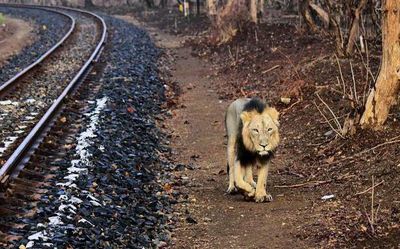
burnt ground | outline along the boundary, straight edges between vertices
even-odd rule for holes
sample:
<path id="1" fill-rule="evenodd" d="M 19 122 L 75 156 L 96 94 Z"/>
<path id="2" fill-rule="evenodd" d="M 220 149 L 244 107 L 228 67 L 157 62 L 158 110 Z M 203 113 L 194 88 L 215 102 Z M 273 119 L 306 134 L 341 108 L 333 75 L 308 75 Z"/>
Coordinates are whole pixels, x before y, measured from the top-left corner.
<path id="1" fill-rule="evenodd" d="M 180 204 L 181 222 L 175 233 L 175 248 L 307 248 L 311 247 L 334 248 L 340 247 L 363 248 L 393 248 L 397 246 L 399 237 L 400 202 L 398 198 L 400 192 L 399 181 L 399 128 L 397 106 L 392 112 L 384 129 L 380 131 L 362 130 L 358 127 L 355 135 L 342 138 L 336 135 L 317 109 L 316 104 L 332 122 L 332 117 L 315 93 L 319 94 L 337 116 L 342 125 L 350 109 L 350 101 L 343 97 L 341 84 L 337 81 L 340 75 L 332 44 L 327 38 L 305 33 L 288 23 L 277 21 L 260 25 L 258 30 L 243 31 L 235 40 L 223 46 L 212 46 L 203 42 L 191 42 L 192 50 L 187 47 L 174 50 L 176 61 L 172 81 L 179 83 L 182 93 L 169 126 L 173 135 L 173 145 L 177 152 L 176 160 L 193 166 L 194 170 L 185 171 L 181 174 L 190 178 L 189 195 L 190 203 Z M 246 96 L 262 96 L 281 111 L 281 124 L 282 144 L 274 161 L 268 187 L 275 199 L 273 203 L 259 204 L 243 201 L 241 197 L 223 195 L 227 184 L 223 119 L 225 107 L 236 98 Z M 370 43 L 370 53 L 355 56 L 353 60 L 339 59 L 347 91 L 353 83 L 350 65 L 351 61 L 360 104 L 363 100 L 365 84 L 371 84 L 371 76 L 366 80 L 366 68 L 361 61 L 369 61 L 369 66 L 375 76 L 379 65 L 379 49 Z M 146 18 L 147 25 L 166 29 L 169 18 L 161 19 L 159 14 L 157 19 Z M 280 97 L 290 97 L 292 101 L 288 105 L 280 102 Z M 331 200 L 321 200 L 324 195 L 335 195 Z M 376 185 L 372 199 L 372 190 L 366 191 L 373 185 L 372 180 Z M 189 34 L 200 25 L 195 21 Z M 204 25 L 196 33 L 204 33 Z M 163 32 L 173 33 L 170 27 Z"/>

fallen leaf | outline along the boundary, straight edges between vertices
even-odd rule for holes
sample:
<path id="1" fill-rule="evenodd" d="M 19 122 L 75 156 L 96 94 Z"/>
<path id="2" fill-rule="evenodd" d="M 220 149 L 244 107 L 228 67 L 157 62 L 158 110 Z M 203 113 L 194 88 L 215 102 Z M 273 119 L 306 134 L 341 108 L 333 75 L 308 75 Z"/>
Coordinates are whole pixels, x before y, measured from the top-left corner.
<path id="1" fill-rule="evenodd" d="M 127 110 L 129 113 L 134 113 L 136 110 L 132 107 L 128 107 Z"/>
<path id="2" fill-rule="evenodd" d="M 163 187 L 166 192 L 170 192 L 172 190 L 172 186 L 168 183 L 164 184 L 164 187 Z"/>
<path id="3" fill-rule="evenodd" d="M 324 161 L 329 164 L 333 162 L 335 158 L 333 157 L 335 156 L 332 156 L 328 158 Z"/>
<path id="4" fill-rule="evenodd" d="M 366 226 L 362 224 L 361 226 L 361 230 L 362 232 L 366 232 L 367 231 L 367 227 Z"/>
<path id="5" fill-rule="evenodd" d="M 65 116 L 60 118 L 60 122 L 65 123 L 66 123 L 67 119 Z"/>

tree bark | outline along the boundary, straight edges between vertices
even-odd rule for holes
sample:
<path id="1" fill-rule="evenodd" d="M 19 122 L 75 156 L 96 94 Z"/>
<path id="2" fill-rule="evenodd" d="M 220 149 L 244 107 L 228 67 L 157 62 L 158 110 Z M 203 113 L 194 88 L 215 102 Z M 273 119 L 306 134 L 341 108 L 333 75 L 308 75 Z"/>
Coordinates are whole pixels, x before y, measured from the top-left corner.
<path id="1" fill-rule="evenodd" d="M 390 109 L 396 102 L 399 90 L 400 76 L 400 1 L 396 0 L 386 0 L 383 4 L 382 40 L 382 50 L 383 48 L 381 67 L 377 81 L 374 88 L 369 95 L 367 100 L 366 107 L 360 122 L 363 128 L 369 127 L 376 129 L 380 129 L 387 119 Z"/>
<path id="2" fill-rule="evenodd" d="M 328 6 L 329 23 L 331 30 L 332 28 L 333 35 L 335 38 L 335 43 L 336 51 L 339 57 L 343 57 L 344 55 L 344 40 L 340 26 L 339 22 L 339 18 L 335 13 L 333 4 L 330 0 L 326 0 L 327 8 Z"/>
<path id="3" fill-rule="evenodd" d="M 319 6 L 313 3 L 310 3 L 310 8 L 314 10 L 320 18 L 323 23 L 324 27 L 327 28 L 329 27 L 329 21 L 330 23 L 329 15 L 326 11 Z"/>
<path id="4" fill-rule="evenodd" d="M 208 15 L 212 21 L 215 21 L 215 18 L 217 14 L 216 4 L 216 0 L 206 0 L 207 11 Z"/>
<path id="5" fill-rule="evenodd" d="M 250 11 L 250 16 L 251 20 L 253 23 L 257 23 L 257 4 L 258 0 L 250 0 L 250 9 L 249 7 Z"/>
<path id="6" fill-rule="evenodd" d="M 216 17 L 215 25 L 213 25 L 213 30 L 210 41 L 214 43 L 221 44 L 225 43 L 231 40 L 236 34 L 241 24 L 248 22 L 251 18 L 249 8 L 250 10 L 250 2 L 247 0 L 228 0 L 226 4 L 219 11 Z"/>
<path id="7" fill-rule="evenodd" d="M 316 25 L 311 15 L 310 10 L 310 4 L 311 0 L 301 0 L 300 5 L 300 12 L 302 16 L 304 21 L 309 28 L 312 32 L 316 32 L 318 30 Z"/>
<path id="8" fill-rule="evenodd" d="M 348 55 L 352 55 L 354 51 L 354 46 L 358 38 L 359 34 L 360 22 L 360 18 L 363 10 L 367 3 L 367 0 L 361 0 L 358 6 L 355 10 L 353 14 L 354 15 L 352 20 L 351 27 L 349 34 L 348 41 L 346 49 L 346 54 Z"/>
<path id="9" fill-rule="evenodd" d="M 217 35 L 217 39 L 216 39 L 219 44 L 225 43 L 232 39 L 236 34 L 238 28 L 237 28 L 235 19 L 239 18 L 239 16 L 237 16 L 239 7 L 236 5 L 241 4 L 242 1 L 240 0 L 237 3 L 236 0 L 229 0 L 217 16 L 215 33 L 216 31 Z"/>
<path id="10" fill-rule="evenodd" d="M 264 16 L 264 0 L 257 0 L 257 7 L 258 11 L 257 13 L 258 19 L 259 24 Z"/>

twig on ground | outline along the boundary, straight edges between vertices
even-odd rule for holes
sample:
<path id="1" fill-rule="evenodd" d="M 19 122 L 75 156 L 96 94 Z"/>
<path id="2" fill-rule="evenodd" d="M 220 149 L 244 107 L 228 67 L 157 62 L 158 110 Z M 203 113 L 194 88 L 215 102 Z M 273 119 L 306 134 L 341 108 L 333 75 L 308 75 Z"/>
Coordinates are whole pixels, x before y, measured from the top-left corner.
<path id="1" fill-rule="evenodd" d="M 400 136 L 395 136 L 397 137 L 392 138 L 392 140 L 379 144 L 371 148 L 367 149 L 366 149 L 351 156 L 340 159 L 329 163 L 324 165 L 331 165 L 339 163 L 350 159 L 354 159 L 354 158 L 364 154 L 370 151 L 374 150 L 383 146 L 396 143 L 400 143 L 400 140 L 394 140 L 396 139 L 400 137 Z"/>
<path id="2" fill-rule="evenodd" d="M 290 185 L 276 185 L 273 187 L 278 188 L 296 188 L 308 186 L 306 187 L 312 187 L 330 183 L 337 181 L 339 181 L 350 178 L 356 176 L 354 175 L 345 174 L 336 178 L 327 180 L 319 181 L 311 181 L 298 184 Z"/>
<path id="3" fill-rule="evenodd" d="M 374 191 L 375 188 L 380 185 L 384 183 L 384 180 L 382 180 L 382 181 L 374 185 L 363 191 L 356 193 L 355 196 L 361 195 L 366 193 L 372 190 Z"/>
<path id="4" fill-rule="evenodd" d="M 292 105 L 285 109 L 281 112 L 281 116 L 283 116 L 291 109 L 296 105 L 300 103 L 301 101 L 301 99 L 298 99 L 297 101 L 292 104 Z"/>
<path id="5" fill-rule="evenodd" d="M 265 74 L 278 68 L 281 67 L 280 65 L 276 65 L 266 70 L 261 72 L 261 74 Z"/>
<path id="6" fill-rule="evenodd" d="M 378 148 L 389 144 L 400 143 L 400 140 L 390 140 L 392 141 L 388 141 L 377 145 L 369 149 L 367 149 L 356 154 L 355 156 L 358 156 L 366 153 L 370 151 L 374 150 Z"/>
<path id="7" fill-rule="evenodd" d="M 316 186 L 332 182 L 334 180 L 329 180 L 325 181 L 312 181 L 298 184 L 290 185 L 277 185 L 273 187 L 277 188 L 297 188 L 307 186 Z"/>
<path id="8" fill-rule="evenodd" d="M 285 54 L 280 50 L 278 48 L 277 51 L 285 57 L 289 62 L 292 66 L 295 71 L 296 74 L 298 78 L 299 81 L 301 78 L 296 66 L 294 64 L 292 60 Z"/>

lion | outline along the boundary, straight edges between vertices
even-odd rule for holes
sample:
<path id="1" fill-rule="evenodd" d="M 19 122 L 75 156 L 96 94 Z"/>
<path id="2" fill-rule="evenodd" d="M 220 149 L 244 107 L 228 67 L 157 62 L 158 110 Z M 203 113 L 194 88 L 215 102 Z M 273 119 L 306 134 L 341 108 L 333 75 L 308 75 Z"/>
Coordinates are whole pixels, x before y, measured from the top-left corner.
<path id="1" fill-rule="evenodd" d="M 272 201 L 272 196 L 266 192 L 266 184 L 270 162 L 280 141 L 279 126 L 279 112 L 274 108 L 269 106 L 258 98 L 241 98 L 230 104 L 227 110 L 225 118 L 225 123 L 228 139 L 227 152 L 229 179 L 228 193 L 234 192 L 237 188 L 243 192 L 247 198 L 253 198 L 257 202 Z M 258 169 L 258 176 L 257 183 L 253 180 L 253 167 Z"/>

